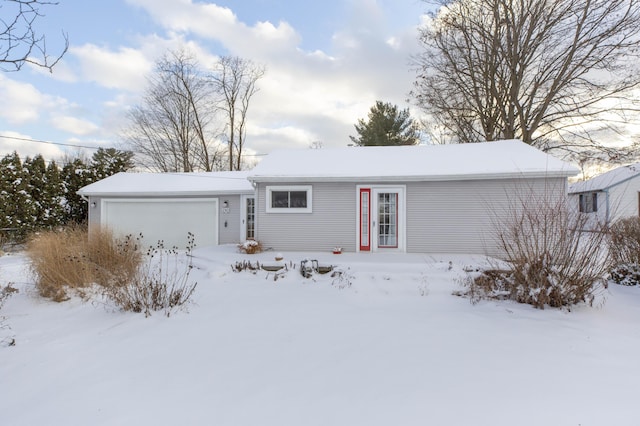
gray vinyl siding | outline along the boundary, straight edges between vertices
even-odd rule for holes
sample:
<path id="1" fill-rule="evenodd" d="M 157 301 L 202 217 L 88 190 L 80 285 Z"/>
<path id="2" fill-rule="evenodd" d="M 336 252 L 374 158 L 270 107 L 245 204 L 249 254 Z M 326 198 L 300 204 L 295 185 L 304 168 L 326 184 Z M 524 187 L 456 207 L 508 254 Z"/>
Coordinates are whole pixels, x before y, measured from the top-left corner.
<path id="1" fill-rule="evenodd" d="M 403 183 L 406 187 L 406 251 L 412 253 L 447 253 L 500 255 L 495 243 L 496 227 L 508 220 L 508 216 L 524 203 L 534 207 L 544 199 L 566 199 L 566 178 L 550 178 L 546 179 L 520 179 L 412 182 Z M 261 241 L 264 247 L 280 250 L 302 251 L 313 250 L 326 251 L 337 245 L 343 247 L 343 251 L 355 251 L 357 224 L 357 183 L 313 183 L 313 213 L 265 213 L 265 187 L 270 184 L 260 183 L 257 189 L 257 239 Z M 361 185 L 375 187 L 374 182 Z"/>
<path id="2" fill-rule="evenodd" d="M 101 217 L 101 203 L 102 197 L 96 197 L 90 196 L 92 197 L 88 197 L 88 216 L 87 220 L 90 233 L 92 228 L 100 227 Z M 95 207 L 91 207 L 93 203 L 95 203 Z"/>
<path id="3" fill-rule="evenodd" d="M 340 246 L 345 251 L 355 251 L 356 183 L 312 183 L 312 213 L 266 213 L 266 187 L 272 184 L 258 183 L 256 200 L 257 232 L 256 239 L 260 241 L 264 248 L 285 251 L 330 251 L 333 247 Z"/>
<path id="4" fill-rule="evenodd" d="M 218 231 L 219 244 L 236 244 L 240 242 L 241 204 L 241 199 L 240 195 L 217 196 L 219 201 L 218 220 L 219 222 Z M 223 205 L 224 201 L 228 201 L 229 205 L 228 209 L 230 210 L 225 214 Z"/>
<path id="5" fill-rule="evenodd" d="M 509 221 L 509 216 L 524 205 L 535 208 L 537 203 L 541 204 L 551 199 L 555 200 L 566 198 L 566 178 L 538 179 L 455 181 L 410 183 L 407 186 L 407 252 L 483 254 L 500 255 L 495 238 L 497 228 Z"/>

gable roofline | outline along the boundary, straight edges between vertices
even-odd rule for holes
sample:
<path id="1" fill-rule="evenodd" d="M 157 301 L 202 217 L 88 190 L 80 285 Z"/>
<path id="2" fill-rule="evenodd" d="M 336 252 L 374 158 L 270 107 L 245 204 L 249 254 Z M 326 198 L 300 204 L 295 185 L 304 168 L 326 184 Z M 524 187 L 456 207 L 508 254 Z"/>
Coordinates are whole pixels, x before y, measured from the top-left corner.
<path id="1" fill-rule="evenodd" d="M 577 182 L 574 183 L 569 186 L 569 194 L 578 194 L 592 192 L 605 192 L 616 186 L 626 183 L 636 178 L 640 177 L 640 162 L 628 165 L 619 167 L 585 181 Z"/>
<path id="2" fill-rule="evenodd" d="M 121 172 L 81 188 L 77 193 L 82 196 L 111 197 L 150 197 L 181 196 L 205 196 L 209 195 L 250 194 L 254 192 L 253 187 L 247 179 L 247 171 L 235 171 L 233 172 L 206 172 L 184 173 L 135 173 Z"/>
<path id="3" fill-rule="evenodd" d="M 575 175 L 575 173 L 549 173 L 541 172 L 537 173 L 533 172 L 516 172 L 512 173 L 461 174 L 435 175 L 411 176 L 359 176 L 355 177 L 327 176 L 295 176 L 259 175 L 248 176 L 248 181 L 256 183 L 270 182 L 277 183 L 286 183 L 299 182 L 303 183 L 318 182 L 349 182 L 366 183 L 389 182 L 421 182 L 483 180 L 512 179 L 525 178 L 553 178 L 562 177 L 564 178 Z"/>
<path id="4" fill-rule="evenodd" d="M 268 155 L 249 173 L 248 178 L 251 182 L 323 182 L 327 181 L 364 182 L 378 182 L 463 180 L 556 177 L 568 177 L 578 174 L 578 168 L 517 140 L 507 140 L 466 144 L 401 146 L 332 148 L 314 150 L 306 149 L 276 151 Z"/>

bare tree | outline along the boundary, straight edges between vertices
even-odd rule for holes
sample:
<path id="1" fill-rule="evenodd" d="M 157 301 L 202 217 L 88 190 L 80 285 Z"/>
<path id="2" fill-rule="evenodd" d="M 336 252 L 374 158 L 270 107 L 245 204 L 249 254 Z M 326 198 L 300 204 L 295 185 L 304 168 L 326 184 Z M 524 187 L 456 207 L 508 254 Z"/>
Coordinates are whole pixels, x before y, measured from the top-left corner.
<path id="1" fill-rule="evenodd" d="M 228 147 L 228 170 L 240 170 L 242 166 L 242 157 L 246 136 L 247 114 L 251 98 L 259 90 L 255 83 L 265 74 L 265 67 L 246 59 L 230 56 L 222 56 L 214 68 L 211 78 L 215 91 L 219 97 L 218 106 L 225 114 L 226 122 L 225 130 Z"/>
<path id="2" fill-rule="evenodd" d="M 191 54 L 183 50 L 170 52 L 159 60 L 152 75 L 148 78 L 148 87 L 143 98 L 142 104 L 135 107 L 129 112 L 130 126 L 126 131 L 125 136 L 133 150 L 139 154 L 138 160 L 149 169 L 165 172 L 183 171 L 188 172 L 201 170 L 210 171 L 221 168 L 221 155 L 217 140 L 216 115 L 210 86 L 206 78 L 200 72 L 198 64 Z"/>
<path id="3" fill-rule="evenodd" d="M 39 34 L 35 28 L 35 21 L 44 15 L 41 10 L 42 6 L 57 5 L 57 2 L 38 0 L 1 0 L 0 5 L 0 68 L 4 71 L 19 71 L 24 64 L 28 63 L 52 70 L 68 49 L 69 43 L 67 35 L 63 32 L 64 46 L 61 53 L 53 57 L 48 54 L 45 35 Z"/>
<path id="4" fill-rule="evenodd" d="M 630 114 L 635 114 L 640 77 L 638 66 L 640 55 L 640 0 L 450 0 L 441 2 L 441 9 L 421 28 L 420 39 L 424 51 L 414 60 L 419 72 L 412 96 L 433 121 L 430 127 L 440 129 L 445 140 L 457 142 L 518 138 L 546 151 L 559 150 L 562 155 L 575 156 L 587 151 L 608 160 L 616 160 L 626 153 L 624 149 L 602 143 L 603 130 L 622 132 L 621 126 L 629 121 Z"/>

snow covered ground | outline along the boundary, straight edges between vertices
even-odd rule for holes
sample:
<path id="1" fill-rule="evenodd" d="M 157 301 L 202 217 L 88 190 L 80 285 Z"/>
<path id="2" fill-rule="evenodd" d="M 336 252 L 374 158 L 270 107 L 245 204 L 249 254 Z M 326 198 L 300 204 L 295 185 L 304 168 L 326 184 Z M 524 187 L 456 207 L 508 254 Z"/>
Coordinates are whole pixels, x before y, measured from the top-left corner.
<path id="1" fill-rule="evenodd" d="M 37 298 L 26 268 L 27 260 L 21 253 L 0 257 L 0 282 L 13 281 L 20 290 L 0 311 L 10 329 L 1 330 L 0 361 L 0 425 L 292 425 L 640 425 L 640 289 L 612 285 L 606 293 L 606 304 L 595 308 L 580 306 L 569 312 L 554 309 L 540 310 L 508 302 L 484 301 L 475 305 L 451 293 L 459 289 L 464 266 L 474 266 L 481 260 L 459 256 L 320 254 L 283 253 L 286 260 L 298 264 L 307 255 L 349 271 L 351 286 L 338 286 L 329 275 L 305 279 L 295 269 L 276 281 L 272 273 L 232 273 L 230 265 L 242 259 L 273 261 L 274 252 L 250 256 L 237 253 L 232 246 L 196 250 L 196 269 L 191 276 L 199 283 L 188 311 L 171 316 L 122 313 L 102 301 L 82 302 L 79 298 L 60 304 Z M 15 346 L 6 346 L 7 337 L 15 338 Z"/>

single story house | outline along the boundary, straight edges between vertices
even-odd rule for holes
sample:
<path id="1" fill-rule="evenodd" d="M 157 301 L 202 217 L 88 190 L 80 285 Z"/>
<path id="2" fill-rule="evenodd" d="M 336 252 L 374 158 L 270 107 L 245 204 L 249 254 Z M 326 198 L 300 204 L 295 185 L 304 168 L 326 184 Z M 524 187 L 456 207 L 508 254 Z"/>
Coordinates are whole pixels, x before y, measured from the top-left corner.
<path id="1" fill-rule="evenodd" d="M 586 228 L 602 225 L 608 226 L 620 218 L 640 216 L 640 163 L 637 163 L 617 168 L 588 180 L 574 183 L 569 186 L 569 200 L 572 211 L 587 215 Z"/>
<path id="2" fill-rule="evenodd" d="M 498 254 L 495 242 L 495 230 L 514 210 L 526 205 L 535 208 L 541 200 L 550 198 L 565 201 L 567 196 L 567 177 L 578 174 L 578 169 L 519 141 L 509 140 L 476 144 L 284 150 L 270 153 L 253 170 L 246 172 L 182 173 L 121 173 L 82 188 L 79 193 L 88 200 L 90 232 L 98 226 L 111 228 L 120 233 L 143 234 L 146 242 L 165 241 L 165 245 L 184 246 L 187 232 L 194 232 L 197 246 L 242 242 L 247 239 L 257 239 L 264 248 L 282 251 L 332 251 L 336 246 L 347 252 L 385 252 Z"/>
<path id="3" fill-rule="evenodd" d="M 146 245 L 154 245 L 161 240 L 166 247 L 186 248 L 188 232 L 194 233 L 196 246 L 201 246 L 233 243 L 254 237 L 253 186 L 247 179 L 247 172 L 204 172 L 200 173 L 119 173 L 84 187 L 77 192 L 89 203 L 88 214 L 89 232 L 98 227 L 108 228 L 121 235 L 131 234 L 135 236 L 141 234 Z"/>
<path id="4" fill-rule="evenodd" d="M 580 172 L 577 168 L 517 140 L 469 144 L 386 147 L 349 147 L 337 149 L 282 150 L 269 154 L 249 173 L 248 178 L 255 186 L 256 239 L 265 247 L 280 250 L 305 251 L 331 251 L 335 246 L 350 252 L 383 252 L 499 254 L 495 241 L 495 225 L 505 221 L 506 216 L 524 204 L 535 208 L 537 203 L 550 198 L 566 201 L 567 178 Z"/>

